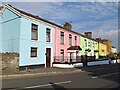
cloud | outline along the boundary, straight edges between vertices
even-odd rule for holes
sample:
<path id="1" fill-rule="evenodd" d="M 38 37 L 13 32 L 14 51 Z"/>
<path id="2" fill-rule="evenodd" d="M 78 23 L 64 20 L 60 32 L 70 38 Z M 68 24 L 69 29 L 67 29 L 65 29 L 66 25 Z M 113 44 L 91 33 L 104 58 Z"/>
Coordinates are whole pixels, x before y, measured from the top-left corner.
<path id="1" fill-rule="evenodd" d="M 0 0 L 0 6 L 2 6 L 2 2 Z"/>
<path id="2" fill-rule="evenodd" d="M 94 37 L 99 37 L 103 38 L 108 37 L 105 39 L 109 38 L 113 37 L 111 36 L 118 37 L 118 30 L 111 30 L 107 31 L 103 30 L 95 30 L 97 31 L 93 31 L 94 35 Z"/>
<path id="3" fill-rule="evenodd" d="M 96 16 L 97 13 L 97 17 L 99 14 L 99 16 L 111 14 L 115 14 L 118 13 L 117 9 L 118 11 L 118 7 L 117 3 L 112 3 L 108 2 L 110 3 L 106 2 L 102 3 L 104 2 L 97 3 L 99 2 L 88 2 L 90 3 L 85 3 L 74 5 L 75 4 L 69 5 L 67 6 L 73 8 L 74 8 L 81 11 L 81 12 L 85 12 L 88 13 L 86 12 L 93 13 L 90 15 L 94 16 L 92 15 Z"/>
<path id="4" fill-rule="evenodd" d="M 53 21 L 58 24 L 62 25 L 67 21 L 72 21 L 73 30 L 78 32 L 83 33 L 87 31 L 92 31 L 95 38 L 96 36 L 101 37 L 111 39 L 115 47 L 116 46 L 117 46 L 118 41 L 117 37 L 118 19 L 118 3 L 102 2 L 98 3 L 98 2 L 63 2 L 46 2 L 48 3 L 43 2 L 35 3 L 36 2 L 28 3 L 23 2 L 19 3 L 9 3 L 16 7 L 28 12 L 35 15 L 38 15 L 48 20 Z M 113 36 L 115 37 L 110 37 Z"/>
<path id="5" fill-rule="evenodd" d="M 57 20 L 60 19 L 62 20 L 68 18 L 66 19 L 70 19 L 78 17 L 79 19 L 84 18 L 90 19 L 88 18 L 90 18 L 94 20 L 95 18 L 96 20 L 99 19 L 103 18 L 103 14 L 104 16 L 107 15 L 105 16 L 111 15 L 115 15 L 117 14 L 117 10 L 112 7 L 114 6 L 118 6 L 113 4 L 116 4 L 114 3 L 103 3 L 105 4 L 97 3 L 90 3 L 92 2 L 86 3 L 80 3 L 82 2 L 77 3 L 73 2 L 75 3 L 66 3 L 68 4 L 61 2 L 62 3 L 58 2 L 54 3 L 55 2 L 51 3 L 53 2 L 45 3 L 42 2 L 38 3 L 26 3 L 28 4 L 22 3 L 11 3 L 14 5 L 17 7 L 18 7 L 33 14 L 39 15 L 48 19 L 48 17 L 54 20 L 57 19 Z M 86 14 L 90 13 L 89 14 L 89 15 Z"/>
<path id="6" fill-rule="evenodd" d="M 19 3 L 11 3 L 13 6 L 18 7 L 18 8 L 28 12 L 35 15 L 38 15 L 45 18 L 51 18 L 55 19 L 53 18 L 61 19 L 65 13 L 67 11 L 60 9 L 62 8 L 58 8 L 61 7 L 63 3 L 61 2 L 62 3 L 58 2 L 60 3 L 56 2 L 57 3 L 49 2 L 50 3 L 42 2 L 37 3 L 39 2 L 23 2 L 25 3 L 21 2 Z"/>
<path id="7" fill-rule="evenodd" d="M 114 29 L 118 29 L 118 22 L 117 18 L 112 18 L 114 19 L 110 19 L 106 20 L 107 19 L 103 20 L 101 20 L 97 21 L 99 20 L 94 21 L 90 20 L 92 21 L 84 21 L 74 22 L 72 23 L 73 27 L 73 29 L 79 31 L 83 32 L 88 31 L 92 31 L 103 30 L 108 31 L 112 29 L 113 30 Z"/>
<path id="8" fill-rule="evenodd" d="M 116 47 L 117 49 L 118 47 L 118 32 L 120 32 L 120 30 L 111 30 L 107 31 L 103 30 L 95 30 L 97 31 L 92 31 L 93 33 L 93 37 L 96 38 L 98 37 L 111 40 L 112 41 L 112 45 Z"/>
<path id="9" fill-rule="evenodd" d="M 4 0 L 4 3 L 5 2 L 118 2 L 120 0 Z M 0 0 L 2 1 L 3 1 L 3 0 Z"/>

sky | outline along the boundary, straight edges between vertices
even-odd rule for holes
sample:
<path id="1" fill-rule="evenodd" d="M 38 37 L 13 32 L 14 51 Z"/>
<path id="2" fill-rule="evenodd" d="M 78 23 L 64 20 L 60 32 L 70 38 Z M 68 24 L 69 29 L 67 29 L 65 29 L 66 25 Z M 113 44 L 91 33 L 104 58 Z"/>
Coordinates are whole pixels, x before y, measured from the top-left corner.
<path id="1" fill-rule="evenodd" d="M 93 38 L 98 38 L 98 37 L 106 39 L 110 39 L 112 41 L 112 45 L 117 48 L 118 48 L 118 3 L 116 2 L 4 2 L 3 5 L 8 3 L 19 9 L 23 10 L 30 13 L 34 15 L 37 15 L 43 18 L 51 21 L 60 25 L 63 25 L 65 21 L 66 22 L 71 22 L 72 26 L 72 30 L 80 33 L 84 34 L 84 32 L 91 31 L 92 33 Z"/>

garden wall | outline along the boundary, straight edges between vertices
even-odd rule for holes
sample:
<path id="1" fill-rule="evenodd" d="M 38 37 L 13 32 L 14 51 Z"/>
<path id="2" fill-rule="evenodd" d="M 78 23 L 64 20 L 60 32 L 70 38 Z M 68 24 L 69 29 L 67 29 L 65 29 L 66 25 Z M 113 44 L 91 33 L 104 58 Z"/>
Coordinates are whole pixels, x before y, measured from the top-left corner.
<path id="1" fill-rule="evenodd" d="M 19 54 L 17 53 L 0 53 L 0 58 L 1 56 L 0 63 L 2 63 L 0 66 L 1 70 L 2 68 L 2 73 L 11 73 L 19 71 Z"/>

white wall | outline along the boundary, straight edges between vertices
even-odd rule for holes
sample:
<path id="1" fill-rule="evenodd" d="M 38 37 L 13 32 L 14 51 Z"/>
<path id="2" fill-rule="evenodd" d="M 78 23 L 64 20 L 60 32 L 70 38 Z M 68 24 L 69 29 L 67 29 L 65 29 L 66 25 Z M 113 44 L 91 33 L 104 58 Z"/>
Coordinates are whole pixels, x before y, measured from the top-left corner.
<path id="1" fill-rule="evenodd" d="M 117 53 L 117 49 L 116 48 L 112 48 L 112 53 Z"/>

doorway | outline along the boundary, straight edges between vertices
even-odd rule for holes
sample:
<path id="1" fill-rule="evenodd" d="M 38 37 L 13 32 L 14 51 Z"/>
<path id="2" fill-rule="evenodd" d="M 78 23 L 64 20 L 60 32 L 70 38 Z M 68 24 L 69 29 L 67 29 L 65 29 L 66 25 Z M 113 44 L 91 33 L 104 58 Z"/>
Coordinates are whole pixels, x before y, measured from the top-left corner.
<path id="1" fill-rule="evenodd" d="M 51 65 L 51 48 L 46 48 L 46 67 L 50 67 Z"/>

